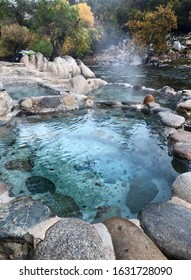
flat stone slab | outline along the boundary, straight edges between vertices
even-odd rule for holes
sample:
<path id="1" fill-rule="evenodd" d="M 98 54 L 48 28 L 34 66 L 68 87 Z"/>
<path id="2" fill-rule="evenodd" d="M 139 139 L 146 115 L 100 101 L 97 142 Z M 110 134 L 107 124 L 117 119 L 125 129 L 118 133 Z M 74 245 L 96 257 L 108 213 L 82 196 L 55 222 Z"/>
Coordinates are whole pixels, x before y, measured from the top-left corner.
<path id="1" fill-rule="evenodd" d="M 33 201 L 30 197 L 19 197 L 7 203 L 0 205 L 0 240 L 8 238 L 16 238 L 23 237 L 27 233 L 30 228 L 39 223 L 49 218 L 52 214 L 49 208 L 41 203 L 37 201 Z"/>
<path id="2" fill-rule="evenodd" d="M 161 250 L 168 258 L 175 259 L 183 259 L 190 260 L 191 258 L 191 211 L 179 205 L 175 205 L 170 203 L 155 203 L 146 206 L 141 212 L 139 216 L 141 226 L 145 232 Z"/>
<path id="3" fill-rule="evenodd" d="M 176 114 L 169 112 L 159 112 L 157 115 L 159 118 L 162 124 L 166 126 L 177 128 L 181 127 L 184 123 L 185 122 L 185 118 Z"/>
<path id="4" fill-rule="evenodd" d="M 156 259 L 162 260 L 166 259 L 166 258 L 153 242 L 140 228 L 130 221 L 131 220 L 115 217 L 107 219 L 103 222 L 106 227 L 110 233 L 112 239 L 116 257 L 117 260 L 158 260 Z"/>
<path id="5" fill-rule="evenodd" d="M 184 159 L 189 160 L 191 160 L 191 143 L 176 143 L 172 148 L 172 152 L 173 156 Z"/>
<path id="6" fill-rule="evenodd" d="M 189 203 L 191 203 L 191 172 L 187 172 L 178 176 L 174 182 L 172 186 L 173 195 L 174 195 L 188 202 Z"/>
<path id="7" fill-rule="evenodd" d="M 104 251 L 104 247 L 101 239 L 94 227 L 89 223 L 79 219 L 67 218 L 62 218 L 58 223 L 54 224 L 51 228 L 47 230 L 45 238 L 42 242 L 39 243 L 32 259 L 41 260 L 98 260 L 102 260 L 106 259 L 106 255 Z"/>
<path id="8" fill-rule="evenodd" d="M 170 140 L 178 142 L 189 143 L 191 143 L 191 132 L 182 130 L 183 131 L 178 130 L 180 131 L 176 131 L 174 134 L 170 135 Z"/>

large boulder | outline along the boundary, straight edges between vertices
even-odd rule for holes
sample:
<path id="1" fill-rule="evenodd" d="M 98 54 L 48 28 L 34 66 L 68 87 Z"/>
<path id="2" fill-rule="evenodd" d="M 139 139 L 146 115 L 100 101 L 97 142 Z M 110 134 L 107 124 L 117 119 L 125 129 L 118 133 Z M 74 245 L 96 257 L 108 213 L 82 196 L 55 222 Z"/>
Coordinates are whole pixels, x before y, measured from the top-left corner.
<path id="1" fill-rule="evenodd" d="M 173 194 L 178 197 L 190 203 L 191 203 L 191 172 L 187 172 L 178 176 L 174 182 L 172 186 Z"/>
<path id="2" fill-rule="evenodd" d="M 8 114 L 12 109 L 14 105 L 14 103 L 12 99 L 5 90 L 0 90 L 0 116 L 2 116 Z"/>
<path id="3" fill-rule="evenodd" d="M 183 101 L 178 104 L 176 109 L 178 113 L 182 114 L 186 117 L 190 117 L 191 115 L 191 100 L 189 99 L 190 100 Z"/>
<path id="4" fill-rule="evenodd" d="M 70 68 L 70 77 L 74 77 L 81 74 L 81 70 L 77 64 L 76 60 L 72 57 L 67 55 L 66 54 L 63 58 L 66 62 Z"/>
<path id="5" fill-rule="evenodd" d="M 191 143 L 191 132 L 182 130 L 179 130 L 169 136 L 170 140 L 177 142 L 187 143 Z"/>
<path id="6" fill-rule="evenodd" d="M 99 78 L 93 78 L 91 79 L 87 79 L 87 84 L 88 92 L 89 92 L 104 86 L 108 84 L 107 82 Z"/>
<path id="7" fill-rule="evenodd" d="M 69 218 L 64 218 L 55 224 L 49 229 L 47 230 L 45 238 L 42 242 L 39 243 L 32 259 L 41 260 L 102 260 L 106 259 L 106 255 L 104 249 L 101 239 L 94 227 L 89 223 L 79 219 Z"/>
<path id="8" fill-rule="evenodd" d="M 78 65 L 81 70 L 81 74 L 87 79 L 88 78 L 95 78 L 95 75 L 83 62 L 79 59 L 78 58 L 77 63 Z"/>
<path id="9" fill-rule="evenodd" d="M 157 247 L 147 235 L 137 226 L 129 220 L 115 217 L 108 219 L 103 222 L 106 227 L 110 233 L 112 240 L 117 261 L 118 260 L 162 260 L 166 259 L 165 257 Z"/>
<path id="10" fill-rule="evenodd" d="M 81 75 L 78 75 L 74 77 L 69 80 L 70 85 L 70 89 L 74 92 L 80 94 L 87 94 L 88 92 L 87 82 L 85 78 Z"/>
<path id="11" fill-rule="evenodd" d="M 175 98 L 175 97 L 177 93 L 174 89 L 168 86 L 164 86 L 162 89 L 158 90 L 159 93 L 162 97 L 167 98 L 171 98 L 169 99 L 173 98 L 171 99 Z"/>
<path id="12" fill-rule="evenodd" d="M 157 115 L 159 118 L 162 124 L 169 127 L 177 128 L 181 127 L 184 123 L 185 122 L 185 118 L 174 113 L 166 111 L 167 112 L 159 112 Z"/>
<path id="13" fill-rule="evenodd" d="M 176 157 L 177 158 L 184 159 L 190 161 L 191 159 L 191 143 L 177 143 L 172 146 L 172 155 Z"/>
<path id="14" fill-rule="evenodd" d="M 21 259 L 30 259 L 33 252 L 33 238 L 28 233 L 30 228 L 34 227 L 37 224 L 49 218 L 52 214 L 48 207 L 39 202 L 35 201 L 28 197 L 19 197 L 21 198 L 16 198 L 6 203 L 0 205 L 0 249 L 0 259 L 12 259 L 16 260 Z"/>
<path id="15" fill-rule="evenodd" d="M 168 258 L 175 259 L 184 259 L 191 260 L 191 234 L 190 236 L 191 228 L 191 211 L 182 206 L 169 203 L 155 203 L 146 206 L 141 212 L 139 216 L 141 226 L 146 234 L 150 237 L 153 241 Z"/>

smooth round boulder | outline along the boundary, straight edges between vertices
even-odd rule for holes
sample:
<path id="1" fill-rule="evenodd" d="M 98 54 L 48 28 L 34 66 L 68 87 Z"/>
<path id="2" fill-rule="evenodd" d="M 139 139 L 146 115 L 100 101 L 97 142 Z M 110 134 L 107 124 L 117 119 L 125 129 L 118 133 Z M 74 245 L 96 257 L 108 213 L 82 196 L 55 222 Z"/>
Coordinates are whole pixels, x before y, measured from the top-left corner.
<path id="1" fill-rule="evenodd" d="M 116 257 L 117 260 L 162 260 L 166 259 L 166 258 L 152 241 L 140 228 L 133 223 L 127 219 L 115 217 L 105 220 L 103 223 L 107 228 L 111 236 L 113 244 Z"/>
<path id="2" fill-rule="evenodd" d="M 176 143 L 172 148 L 172 153 L 174 157 L 175 155 L 175 157 L 187 160 L 189 160 L 190 162 L 191 158 L 191 143 L 184 143 L 180 142 L 182 143 Z"/>
<path id="3" fill-rule="evenodd" d="M 85 221 L 79 219 L 69 218 L 63 218 L 47 230 L 45 238 L 42 242 L 39 243 L 33 257 L 34 260 L 102 260 L 106 259 L 103 246 L 102 241 L 100 237 L 94 227 L 89 223 Z"/>
<path id="4" fill-rule="evenodd" d="M 191 203 L 191 172 L 187 172 L 178 176 L 174 182 L 172 186 L 173 195 L 174 195 L 190 203 Z"/>
<path id="5" fill-rule="evenodd" d="M 171 259 L 175 259 L 190 260 L 191 258 L 191 222 L 191 211 L 182 206 L 169 203 L 152 203 L 154 204 L 147 205 L 141 212 L 139 216 L 140 224 L 145 233 L 146 233 L 167 257 Z"/>
<path id="6" fill-rule="evenodd" d="M 174 133 L 175 134 L 170 135 L 170 140 L 178 142 L 187 143 L 191 143 L 191 132 L 182 130 L 179 130 Z"/>
<path id="7" fill-rule="evenodd" d="M 159 112 L 157 115 L 159 118 L 162 124 L 166 126 L 177 128 L 181 127 L 184 123 L 185 122 L 185 118 L 174 113 L 170 112 L 166 111 L 168 112 Z"/>

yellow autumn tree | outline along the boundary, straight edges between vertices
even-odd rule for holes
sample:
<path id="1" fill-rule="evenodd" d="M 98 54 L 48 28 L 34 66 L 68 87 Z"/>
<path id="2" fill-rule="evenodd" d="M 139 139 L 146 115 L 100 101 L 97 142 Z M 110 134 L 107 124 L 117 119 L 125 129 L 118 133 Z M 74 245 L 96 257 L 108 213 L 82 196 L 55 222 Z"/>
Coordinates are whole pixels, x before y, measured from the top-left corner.
<path id="1" fill-rule="evenodd" d="M 99 36 L 98 31 L 94 26 L 94 16 L 91 10 L 91 7 L 86 4 L 88 3 L 81 3 L 77 5 L 75 5 L 78 9 L 80 21 L 78 26 L 74 31 L 73 29 L 73 33 L 68 36 L 65 41 L 63 47 L 63 53 L 66 54 L 77 55 L 77 56 L 90 52 L 92 43 L 93 40 L 97 40 Z"/>
<path id="2" fill-rule="evenodd" d="M 131 33 L 136 44 L 140 46 L 140 49 L 144 50 L 152 42 L 155 53 L 159 53 L 164 51 L 167 49 L 166 40 L 166 35 L 173 29 L 177 28 L 177 18 L 170 4 L 166 5 L 167 6 L 159 5 L 154 11 L 143 13 L 138 12 L 133 20 L 128 21 L 125 25 L 126 25 Z"/>
<path id="3" fill-rule="evenodd" d="M 81 3 L 77 5 L 78 9 L 79 9 L 79 13 L 80 17 L 83 22 L 85 26 L 85 27 L 90 28 L 92 28 L 94 25 L 94 16 L 91 10 L 91 7 L 86 4 L 88 3 Z"/>

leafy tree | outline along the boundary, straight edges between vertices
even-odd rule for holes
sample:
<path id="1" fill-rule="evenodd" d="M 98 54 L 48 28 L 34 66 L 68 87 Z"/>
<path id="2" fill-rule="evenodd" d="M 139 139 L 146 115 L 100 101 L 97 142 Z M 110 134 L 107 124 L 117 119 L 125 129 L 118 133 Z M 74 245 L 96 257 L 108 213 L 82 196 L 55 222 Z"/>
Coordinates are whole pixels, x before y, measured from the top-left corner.
<path id="1" fill-rule="evenodd" d="M 86 4 L 88 3 L 81 3 L 77 5 L 79 12 L 80 21 L 78 25 L 66 39 L 64 43 L 63 50 L 63 52 L 74 56 L 78 56 L 86 54 L 91 52 L 93 42 L 94 42 L 99 39 L 99 33 L 98 29 L 94 26 L 94 16 L 91 10 L 91 7 Z"/>
<path id="2" fill-rule="evenodd" d="M 1 39 L 8 44 L 9 48 L 12 52 L 14 54 L 18 52 L 20 50 L 27 48 L 27 46 L 31 43 L 34 38 L 34 36 L 27 27 L 21 26 L 17 23 L 12 23 L 14 24 L 5 25 L 2 27 L 1 34 Z"/>
<path id="3" fill-rule="evenodd" d="M 91 10 L 91 7 L 86 4 L 88 3 L 81 3 L 77 5 L 77 6 L 79 10 L 79 15 L 84 24 L 85 27 L 89 27 L 90 28 L 94 26 L 94 16 Z"/>
<path id="4" fill-rule="evenodd" d="M 177 26 L 177 18 L 173 10 L 172 11 L 172 6 L 168 4 L 169 5 L 165 6 L 159 5 L 155 11 L 151 12 L 141 13 L 142 12 L 137 12 L 135 20 L 131 20 L 126 24 L 132 34 L 135 41 L 139 45 L 144 49 L 146 47 L 151 43 L 153 43 L 154 51 L 158 53 L 166 50 L 167 46 L 166 45 L 166 36 L 171 30 Z"/>
<path id="5" fill-rule="evenodd" d="M 0 19 L 1 23 L 17 23 L 20 25 L 28 25 L 31 17 L 33 16 L 35 9 L 37 5 L 37 1 L 33 0 L 0 0 L 0 8 L 1 6 L 0 13 Z"/>
<path id="6" fill-rule="evenodd" d="M 60 55 L 65 39 L 72 33 L 74 29 L 78 27 L 80 19 L 78 10 L 76 6 L 71 6 L 68 1 L 50 0 L 39 0 L 39 4 L 36 11 L 34 18 L 34 22 L 35 30 L 40 34 L 49 38 L 52 45 L 52 53 L 50 58 L 51 62 L 55 57 Z"/>

